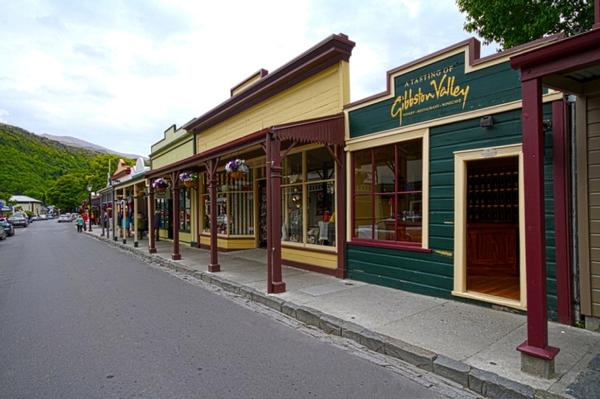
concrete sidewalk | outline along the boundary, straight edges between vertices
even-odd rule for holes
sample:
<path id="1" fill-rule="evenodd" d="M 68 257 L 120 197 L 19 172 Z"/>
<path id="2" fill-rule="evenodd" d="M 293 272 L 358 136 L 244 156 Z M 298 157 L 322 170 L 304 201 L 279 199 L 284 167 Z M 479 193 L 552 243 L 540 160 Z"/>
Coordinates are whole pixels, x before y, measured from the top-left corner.
<path id="1" fill-rule="evenodd" d="M 515 348 L 526 339 L 526 318 L 521 315 L 475 305 L 425 296 L 351 280 L 344 280 L 291 267 L 283 266 L 283 278 L 288 289 L 284 294 L 266 295 L 266 256 L 264 250 L 256 249 L 218 254 L 222 272 L 216 273 L 206 272 L 210 254 L 205 250 L 181 246 L 182 261 L 171 261 L 172 242 L 157 241 L 158 254 L 148 255 L 148 243 L 144 240 L 139 242 L 139 248 L 133 248 L 133 239 L 126 243 L 104 240 L 172 268 L 195 275 L 203 280 L 273 308 L 299 320 L 335 334 L 353 339 L 373 350 L 400 358 L 419 367 L 451 379 L 487 397 L 496 398 L 514 397 L 533 398 L 600 398 L 600 334 L 549 322 L 549 343 L 562 349 L 556 359 L 556 377 L 549 380 L 534 377 L 520 372 L 520 354 Z M 97 228 L 90 234 L 100 239 L 101 229 Z"/>

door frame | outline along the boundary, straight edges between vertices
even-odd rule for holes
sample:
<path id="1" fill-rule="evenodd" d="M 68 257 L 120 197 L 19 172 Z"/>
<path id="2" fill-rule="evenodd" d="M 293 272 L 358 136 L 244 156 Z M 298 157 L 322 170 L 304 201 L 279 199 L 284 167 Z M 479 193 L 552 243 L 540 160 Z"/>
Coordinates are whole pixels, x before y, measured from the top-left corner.
<path id="1" fill-rule="evenodd" d="M 472 149 L 454 152 L 454 212 L 455 216 L 454 225 L 454 282 L 452 295 L 488 302 L 522 310 L 526 310 L 526 274 L 525 251 L 524 204 L 523 156 L 521 144 Z M 484 294 L 467 290 L 467 258 L 466 254 L 467 228 L 467 161 L 518 156 L 519 184 L 519 274 L 520 301 Z"/>

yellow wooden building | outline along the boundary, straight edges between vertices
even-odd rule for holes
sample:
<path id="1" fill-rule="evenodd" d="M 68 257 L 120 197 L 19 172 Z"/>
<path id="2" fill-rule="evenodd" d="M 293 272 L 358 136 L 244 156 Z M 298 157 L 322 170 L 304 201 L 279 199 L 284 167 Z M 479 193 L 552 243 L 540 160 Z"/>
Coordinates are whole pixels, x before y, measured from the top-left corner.
<path id="1" fill-rule="evenodd" d="M 347 36 L 340 34 L 330 36 L 272 73 L 261 69 L 231 89 L 232 97 L 178 129 L 174 126 L 167 130 L 164 139 L 152 146 L 151 170 L 148 174 L 150 214 L 160 214 L 153 223 L 160 223 L 160 238 L 170 229 L 173 242 L 173 259 L 180 259 L 179 242 L 211 249 L 210 271 L 219 271 L 217 248 L 224 251 L 266 247 L 269 275 L 268 292 L 280 292 L 286 289 L 281 277 L 281 263 L 344 277 L 345 216 L 345 206 L 344 123 L 343 108 L 349 101 L 349 60 L 354 44 Z M 155 252 L 154 233 L 150 237 L 150 251 Z"/>

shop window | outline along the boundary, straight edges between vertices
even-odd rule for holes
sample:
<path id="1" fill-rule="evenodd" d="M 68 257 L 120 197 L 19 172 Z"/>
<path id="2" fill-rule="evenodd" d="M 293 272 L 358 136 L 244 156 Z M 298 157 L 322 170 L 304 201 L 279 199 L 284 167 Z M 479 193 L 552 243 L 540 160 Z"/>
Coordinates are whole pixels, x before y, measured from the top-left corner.
<path id="1" fill-rule="evenodd" d="M 353 153 L 353 170 L 354 176 L 353 195 L 353 238 L 360 240 L 389 241 L 410 244 L 420 244 L 422 236 L 422 140 L 418 139 L 360 151 Z"/>
<path id="2" fill-rule="evenodd" d="M 217 174 L 217 233 L 223 235 L 243 235 L 254 236 L 254 202 L 252 181 L 253 183 L 252 168 L 251 171 L 241 178 L 234 179 L 224 171 Z M 203 211 L 202 228 L 203 233 L 210 233 L 210 198 L 207 185 L 204 183 L 205 191 L 201 195 L 202 200 L 201 205 Z M 204 174 L 203 181 L 207 182 L 206 174 Z"/>
<path id="3" fill-rule="evenodd" d="M 182 232 L 191 232 L 191 189 L 183 188 L 179 192 L 179 230 Z"/>
<path id="4" fill-rule="evenodd" d="M 170 213 L 169 200 L 165 198 L 158 198 L 157 201 L 156 208 L 159 212 L 160 216 L 160 229 L 170 229 Z"/>
<path id="5" fill-rule="evenodd" d="M 330 152 L 325 148 L 318 148 L 288 155 L 284 162 L 284 182 L 288 183 L 282 185 L 282 241 L 303 244 L 326 246 L 335 246 L 336 241 L 335 230 L 335 164 Z"/>
<path id="6" fill-rule="evenodd" d="M 302 182 L 304 180 L 303 167 L 303 160 L 302 153 L 300 152 L 298 153 L 290 154 L 284 159 L 283 163 L 282 184 L 294 184 Z"/>
<path id="7" fill-rule="evenodd" d="M 303 242 L 303 218 L 303 204 L 304 202 L 303 187 L 300 183 L 299 185 L 287 186 L 282 188 L 282 214 L 283 218 L 282 237 L 282 241 L 286 241 L 299 243 Z"/>
<path id="8" fill-rule="evenodd" d="M 306 152 L 307 181 L 322 181 L 329 180 L 334 178 L 334 161 L 329 151 L 326 147 L 313 150 Z"/>

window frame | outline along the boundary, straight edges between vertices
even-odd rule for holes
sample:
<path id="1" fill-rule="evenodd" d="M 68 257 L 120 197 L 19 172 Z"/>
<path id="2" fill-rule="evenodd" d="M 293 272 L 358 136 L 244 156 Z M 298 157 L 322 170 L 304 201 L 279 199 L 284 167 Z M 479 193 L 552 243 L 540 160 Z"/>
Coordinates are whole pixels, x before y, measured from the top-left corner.
<path id="1" fill-rule="evenodd" d="M 420 252 L 432 252 L 428 247 L 428 229 L 429 161 L 429 148 L 428 131 L 405 135 L 402 139 L 391 139 L 395 136 L 384 137 L 379 140 L 373 140 L 372 144 L 363 145 L 363 143 L 354 146 L 350 145 L 349 152 L 349 177 L 350 183 L 348 193 L 351 208 L 348 218 L 348 233 L 347 238 L 349 243 L 366 246 L 406 250 Z M 421 238 L 420 242 L 391 240 L 380 240 L 376 238 L 376 196 L 392 195 L 394 199 L 393 208 L 397 209 L 399 195 L 409 195 L 421 193 Z M 421 140 L 421 190 L 398 191 L 398 146 L 416 140 Z M 377 178 L 375 159 L 375 151 L 379 148 L 388 147 L 393 145 L 394 157 L 394 192 L 376 192 Z M 371 202 L 371 239 L 356 237 L 355 214 L 356 198 L 360 196 L 369 197 Z M 356 177 L 355 170 L 356 164 L 355 155 L 359 152 L 369 150 L 372 180 L 370 192 L 356 192 Z M 396 216 L 394 222 L 394 228 L 397 235 L 399 217 L 395 211 Z"/>

